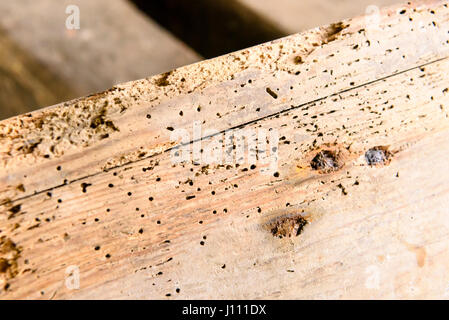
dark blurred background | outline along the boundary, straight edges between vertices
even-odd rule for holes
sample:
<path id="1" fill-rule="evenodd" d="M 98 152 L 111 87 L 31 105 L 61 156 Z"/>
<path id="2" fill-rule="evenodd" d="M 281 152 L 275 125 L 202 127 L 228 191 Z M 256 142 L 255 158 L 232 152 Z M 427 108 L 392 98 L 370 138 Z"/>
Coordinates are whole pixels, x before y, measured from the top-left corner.
<path id="1" fill-rule="evenodd" d="M 74 98 L 107 89 L 116 84 L 165 72 L 181 66 L 241 49 L 346 18 L 373 12 L 379 7 L 395 4 L 396 0 L 194 0 L 26 0 L 0 0 L 0 120 Z"/>

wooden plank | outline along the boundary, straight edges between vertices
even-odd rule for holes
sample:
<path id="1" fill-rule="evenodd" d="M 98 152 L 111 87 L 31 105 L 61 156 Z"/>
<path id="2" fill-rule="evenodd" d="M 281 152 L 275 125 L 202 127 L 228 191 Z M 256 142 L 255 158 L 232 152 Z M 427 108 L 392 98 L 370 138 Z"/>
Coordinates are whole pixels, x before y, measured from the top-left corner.
<path id="1" fill-rule="evenodd" d="M 142 78 L 168 71 L 174 68 L 201 60 L 200 56 L 144 15 L 126 0 L 109 1 L 67 0 L 62 1 L 46 0 L 40 1 L 20 0 L 18 1 L 1 1 L 0 6 L 0 28 L 4 29 L 11 41 L 31 56 L 41 65 L 71 88 L 72 94 L 68 94 L 54 103 L 43 100 L 44 104 L 31 104 L 21 113 L 95 92 L 105 90 L 118 83 Z M 66 28 L 66 20 L 69 16 L 65 10 L 70 5 L 75 5 L 79 8 L 80 28 L 71 30 Z M 6 108 L 11 106 L 0 106 Z"/>
<path id="2" fill-rule="evenodd" d="M 378 30 L 367 29 L 363 16 L 176 70 L 163 75 L 114 87 L 110 91 L 1 122 L 2 170 L 2 211 L 0 225 L 4 264 L 2 297 L 13 298 L 433 298 L 447 297 L 448 207 L 449 198 L 446 180 L 448 138 L 447 89 L 449 10 L 446 3 L 437 1 L 384 9 Z M 206 150 L 214 143 L 221 148 L 222 133 L 238 128 L 277 132 L 279 137 L 277 171 L 266 174 L 260 153 L 257 163 L 204 164 L 203 160 L 174 165 L 174 145 L 170 134 L 182 128 L 190 138 L 185 146 Z M 80 287 L 75 290 L 66 284 L 68 270 L 80 272 Z M 203 141 L 195 139 L 192 128 L 196 120 L 202 125 Z M 369 166 L 367 160 L 380 162 Z M 236 149 L 243 141 L 235 141 Z"/>

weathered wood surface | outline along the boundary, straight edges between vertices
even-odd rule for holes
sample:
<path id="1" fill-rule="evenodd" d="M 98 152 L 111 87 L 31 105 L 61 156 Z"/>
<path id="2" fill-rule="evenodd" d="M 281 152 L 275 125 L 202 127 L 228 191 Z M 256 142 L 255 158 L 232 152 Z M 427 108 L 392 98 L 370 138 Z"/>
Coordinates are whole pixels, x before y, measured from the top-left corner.
<path id="1" fill-rule="evenodd" d="M 2 212 L 0 216 L 3 298 L 394 298 L 446 298 L 449 284 L 449 226 L 447 170 L 449 163 L 448 80 L 449 9 L 445 2 L 430 1 L 384 9 L 378 26 L 373 26 L 362 16 L 172 71 L 166 74 L 117 86 L 108 91 L 0 122 Z M 193 121 L 199 121 L 207 138 L 186 145 L 204 148 L 214 142 L 220 146 L 221 133 L 232 128 L 278 130 L 279 134 L 277 174 L 265 175 L 258 166 L 173 164 L 172 149 L 177 142 L 170 140 L 171 129 L 185 129 L 192 136 Z M 287 217 L 309 221 L 298 236 L 280 238 L 272 235 L 282 231 L 273 227 Z M 331 171 L 317 170 L 316 155 L 323 150 L 338 156 L 338 166 Z M 383 164 L 369 166 L 364 154 L 374 147 L 383 147 L 388 158 Z M 65 285 L 67 267 L 80 268 L 80 288 L 73 291 Z M 209 128 L 219 133 L 205 133 Z"/>
<path id="2" fill-rule="evenodd" d="M 52 95 L 48 94 L 46 100 L 37 95 L 36 102 L 28 104 L 25 111 L 21 105 L 16 106 L 11 100 L 9 104 L 0 103 L 0 109 L 7 109 L 7 112 L 0 112 L 0 119 L 46 106 L 107 89 L 116 84 L 157 74 L 191 63 L 201 60 L 199 55 L 143 14 L 126 0 L 99 0 L 95 1 L 83 0 L 17 0 L 17 1 L 0 1 L 0 28 L 4 29 L 10 41 L 35 60 L 41 69 L 47 68 L 46 73 L 54 74 L 65 86 L 71 88 L 70 92 L 59 91 L 63 98 L 56 101 L 51 100 Z M 69 5 L 76 5 L 79 9 L 79 29 L 66 29 L 66 20 L 70 17 L 66 10 Z M 58 85 L 49 79 L 47 88 L 40 90 L 40 95 L 44 95 L 45 90 L 51 90 Z M 14 60 L 2 60 L 3 63 L 13 65 Z M 37 72 L 35 67 L 28 72 Z"/>

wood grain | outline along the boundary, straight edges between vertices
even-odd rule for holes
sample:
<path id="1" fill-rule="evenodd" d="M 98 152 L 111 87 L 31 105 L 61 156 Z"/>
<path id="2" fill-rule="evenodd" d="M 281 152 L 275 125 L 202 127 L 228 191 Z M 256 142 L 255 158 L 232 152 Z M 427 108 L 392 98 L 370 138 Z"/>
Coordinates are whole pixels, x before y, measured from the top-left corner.
<path id="1" fill-rule="evenodd" d="M 179 69 L 166 74 L 117 86 L 108 91 L 1 122 L 1 189 L 3 213 L 0 217 L 0 234 L 4 248 L 0 256 L 6 261 L 1 298 L 77 299 L 82 298 L 201 298 L 447 298 L 448 272 L 448 190 L 447 177 L 449 136 L 447 79 L 449 10 L 445 2 L 434 1 L 384 9 L 379 27 L 371 30 L 362 16 Z M 191 138 L 186 145 L 192 150 L 215 145 L 220 150 L 229 130 L 277 131 L 279 137 L 277 170 L 266 175 L 262 155 L 254 166 L 247 162 L 204 165 L 193 160 L 183 164 L 173 164 L 173 154 L 183 146 L 169 138 L 174 129 L 185 129 Z M 80 268 L 80 288 L 75 290 L 66 287 L 67 267 Z M 338 164 L 329 169 L 315 164 L 319 153 L 334 155 Z M 368 165 L 366 151 L 383 150 L 385 158 L 376 165 Z M 194 121 L 201 123 L 204 139 L 195 139 L 192 133 Z M 299 217 L 307 222 L 297 236 Z M 244 141 L 236 139 L 232 145 L 241 146 Z M 281 228 L 290 229 L 290 237 Z"/>

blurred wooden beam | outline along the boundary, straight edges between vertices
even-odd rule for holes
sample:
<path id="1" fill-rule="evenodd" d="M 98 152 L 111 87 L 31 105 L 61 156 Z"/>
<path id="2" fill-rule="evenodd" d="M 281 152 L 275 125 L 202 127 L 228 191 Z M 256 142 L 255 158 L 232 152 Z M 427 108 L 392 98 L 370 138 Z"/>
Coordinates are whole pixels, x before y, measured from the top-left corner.
<path id="1" fill-rule="evenodd" d="M 367 14 L 367 15 L 380 14 L 379 8 L 401 3 L 401 1 L 395 0 L 361 0 L 357 1 L 345 0 L 334 1 L 328 0 L 300 1 L 281 0 L 235 0 L 236 2 L 257 14 L 267 21 L 273 24 L 279 29 L 289 34 L 299 32 L 323 25 L 332 23 L 344 19 Z"/>
<path id="2" fill-rule="evenodd" d="M 75 91 L 71 88 L 57 76 L 51 72 L 31 55 L 19 47 L 0 29 L 0 120 L 30 111 L 40 106 L 52 105 L 76 96 Z"/>
<path id="3" fill-rule="evenodd" d="M 344 21 L 189 66 L 151 78 L 116 86 L 108 91 L 0 122 L 1 199 L 0 229 L 2 269 L 2 298 L 163 298 L 441 298 L 447 296 L 449 250 L 448 231 L 449 226 L 447 176 L 449 139 L 447 71 L 449 67 L 448 52 L 449 9 L 446 2 L 433 1 L 384 9 L 376 29 L 363 17 Z M 185 146 L 208 150 L 212 142 L 221 147 L 225 132 L 240 129 L 264 130 L 270 140 L 270 132 L 278 132 L 279 145 L 265 154 L 277 153 L 277 172 L 263 173 L 263 154 L 256 163 L 206 164 L 204 158 L 178 164 L 172 162 L 181 145 L 170 134 L 184 132 Z M 200 141 L 192 129 L 200 123 L 204 139 Z M 79 289 L 72 281 L 79 271 Z"/>
<path id="4" fill-rule="evenodd" d="M 168 71 L 174 68 L 201 60 L 200 56 L 144 15 L 126 0 L 107 1 L 69 0 L 60 1 L 50 0 L 35 1 L 25 0 L 17 1 L 1 1 L 0 6 L 0 28 L 4 29 L 9 40 L 34 60 L 36 64 L 41 65 L 40 70 L 49 69 L 45 73 L 50 73 L 71 89 L 69 93 L 65 90 L 56 90 L 52 81 L 48 81 L 48 86 L 35 95 L 35 101 L 28 99 L 16 108 L 12 103 L 16 99 L 25 99 L 20 90 L 7 93 L 12 99 L 11 103 L 0 103 L 0 110 L 4 110 L 4 116 L 0 115 L 0 119 L 13 115 L 31 110 L 107 89 L 118 83 L 142 78 Z M 80 29 L 66 29 L 66 20 L 69 16 L 65 9 L 70 5 L 76 5 L 79 9 Z M 1 62 L 6 65 L 11 65 L 17 61 L 12 58 Z M 28 71 L 22 68 L 22 72 L 35 73 L 33 67 Z M 39 74 L 32 77 L 38 78 Z"/>
<path id="5" fill-rule="evenodd" d="M 211 58 L 279 38 L 292 33 L 279 29 L 275 23 L 259 15 L 255 10 L 235 0 L 198 0 L 194 1 L 176 0 L 153 1 L 137 0 L 130 0 L 157 22 L 169 30 L 178 37 L 183 40 L 203 56 L 207 58 Z"/>

